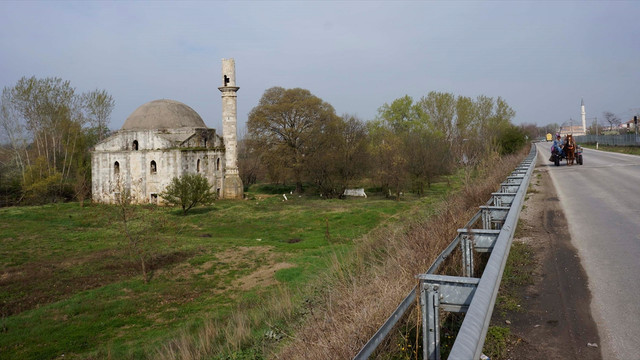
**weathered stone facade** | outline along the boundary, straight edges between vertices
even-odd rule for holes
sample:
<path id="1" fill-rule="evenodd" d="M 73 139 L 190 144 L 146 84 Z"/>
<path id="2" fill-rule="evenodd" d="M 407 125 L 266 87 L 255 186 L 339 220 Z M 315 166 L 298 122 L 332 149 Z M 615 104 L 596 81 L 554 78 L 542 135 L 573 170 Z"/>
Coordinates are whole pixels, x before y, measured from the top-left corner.
<path id="1" fill-rule="evenodd" d="M 142 105 L 129 116 L 120 130 L 110 137 L 97 144 L 92 152 L 92 197 L 95 202 L 114 203 L 121 191 L 129 192 L 134 203 L 163 203 L 160 194 L 174 178 L 187 174 L 198 173 L 206 177 L 220 198 L 243 198 L 243 184 L 239 177 L 236 162 L 236 103 L 235 70 L 233 59 L 223 59 L 223 87 L 219 88 L 222 92 L 223 104 L 223 127 L 224 139 L 216 134 L 215 129 L 208 128 L 200 116 L 187 105 L 173 100 L 158 100 Z M 233 85 L 229 84 L 229 76 L 233 76 Z M 231 168 L 226 167 L 231 162 Z"/>

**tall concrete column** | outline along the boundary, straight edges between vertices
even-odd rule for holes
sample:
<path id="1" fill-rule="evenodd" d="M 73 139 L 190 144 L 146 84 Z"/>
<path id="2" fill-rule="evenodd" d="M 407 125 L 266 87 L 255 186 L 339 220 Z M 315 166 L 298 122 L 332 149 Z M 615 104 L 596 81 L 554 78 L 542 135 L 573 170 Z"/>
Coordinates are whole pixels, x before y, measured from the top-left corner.
<path id="1" fill-rule="evenodd" d="M 581 117 L 583 130 L 586 136 L 586 115 L 584 103 L 583 99 L 581 99 Z"/>
<path id="2" fill-rule="evenodd" d="M 235 64 L 234 59 L 222 59 L 222 86 L 218 88 L 221 92 L 222 100 L 222 109 L 223 139 L 225 147 L 225 170 L 223 186 L 223 198 L 239 199 L 243 199 L 243 185 L 239 175 L 237 164 L 237 97 L 236 93 L 240 88 L 236 86 L 235 73 Z"/>

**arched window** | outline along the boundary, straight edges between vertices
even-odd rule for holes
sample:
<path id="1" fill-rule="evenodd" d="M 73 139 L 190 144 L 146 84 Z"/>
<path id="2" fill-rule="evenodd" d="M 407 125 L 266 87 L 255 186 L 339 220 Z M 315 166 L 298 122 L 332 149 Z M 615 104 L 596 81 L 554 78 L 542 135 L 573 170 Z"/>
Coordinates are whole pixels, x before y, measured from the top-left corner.
<path id="1" fill-rule="evenodd" d="M 207 145 L 207 140 L 205 137 L 203 142 L 204 144 L 203 148 L 204 146 L 206 149 Z"/>
<path id="2" fill-rule="evenodd" d="M 114 175 L 119 175 L 120 169 L 119 163 L 117 160 L 114 164 Z"/>
<path id="3" fill-rule="evenodd" d="M 201 162 L 199 158 L 197 161 L 197 165 L 196 169 L 199 174 L 200 171 L 200 164 Z"/>
<path id="4" fill-rule="evenodd" d="M 216 170 L 220 170 L 220 158 L 217 158 L 216 163 Z"/>
<path id="5" fill-rule="evenodd" d="M 153 159 L 150 164 L 150 173 L 152 174 L 156 174 L 157 172 L 157 168 L 156 163 Z"/>
<path id="6" fill-rule="evenodd" d="M 136 140 L 134 140 L 132 146 L 132 150 L 137 151 L 139 146 L 138 145 L 138 141 Z"/>

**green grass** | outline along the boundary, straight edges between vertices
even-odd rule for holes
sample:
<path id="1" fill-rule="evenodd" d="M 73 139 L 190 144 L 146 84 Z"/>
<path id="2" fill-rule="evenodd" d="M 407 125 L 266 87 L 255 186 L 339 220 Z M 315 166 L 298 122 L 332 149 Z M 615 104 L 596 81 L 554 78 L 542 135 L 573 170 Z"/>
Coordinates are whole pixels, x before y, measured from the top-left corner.
<path id="1" fill-rule="evenodd" d="M 137 359 L 149 358 L 160 346 L 184 331 L 196 331 L 207 319 L 225 323 L 238 304 L 256 302 L 281 285 L 295 290 L 327 269 L 330 258 L 335 254 L 348 254 L 355 240 L 373 229 L 434 203 L 450 190 L 446 183 L 437 183 L 429 191 L 428 196 L 420 198 L 408 195 L 396 201 L 373 195 L 366 199 L 322 200 L 318 198 L 290 196 L 287 202 L 280 196 L 249 194 L 252 200 L 238 201 L 219 200 L 213 206 L 194 209 L 184 217 L 178 209 L 141 206 L 135 208 L 137 215 L 129 224 L 133 230 L 141 232 L 152 256 L 147 265 L 153 270 L 150 283 L 143 281 L 139 261 L 129 253 L 116 206 L 92 205 L 82 207 L 74 203 L 0 209 L 0 354 L 3 359 L 44 359 L 59 358 L 64 354 L 65 359 L 96 358 Z M 241 288 L 259 270 L 279 263 L 289 264 L 274 273 L 270 281 L 259 281 L 249 288 Z M 243 350 L 228 358 L 253 358 L 254 350 Z M 266 188 L 262 193 L 282 189 Z"/>
<path id="2" fill-rule="evenodd" d="M 530 246 L 522 242 L 514 241 L 512 244 L 503 275 L 496 303 L 496 309 L 498 313 L 504 316 L 509 311 L 523 311 L 519 305 L 519 297 L 518 292 L 523 287 L 532 283 L 533 279 L 532 274 L 534 264 L 533 251 Z M 522 228 L 521 221 L 519 220 L 518 228 Z"/>
<path id="3" fill-rule="evenodd" d="M 597 150 L 612 152 L 613 152 L 636 155 L 640 155 L 640 147 L 636 146 L 615 146 L 599 145 Z M 594 144 L 584 144 L 586 145 L 581 145 L 586 148 L 594 149 L 596 148 Z"/>
<path id="4" fill-rule="evenodd" d="M 485 343 L 483 350 L 484 354 L 488 356 L 491 359 L 505 359 L 507 355 L 507 347 L 510 341 L 511 333 L 509 327 L 497 326 L 490 326 L 487 332 Z"/>
<path id="5" fill-rule="evenodd" d="M 494 319 L 499 319 L 497 323 L 502 323 L 506 319 L 507 313 L 520 312 L 525 310 L 519 305 L 520 293 L 524 287 L 533 283 L 533 273 L 535 262 L 531 246 L 519 241 L 513 241 L 503 275 L 494 310 L 498 316 L 494 315 Z M 482 352 L 492 359 L 507 359 L 507 348 L 513 341 L 513 335 L 511 335 L 509 327 L 499 326 L 494 325 L 489 327 Z M 519 230 L 522 231 L 522 223 L 520 219 L 516 231 L 516 238 Z"/>

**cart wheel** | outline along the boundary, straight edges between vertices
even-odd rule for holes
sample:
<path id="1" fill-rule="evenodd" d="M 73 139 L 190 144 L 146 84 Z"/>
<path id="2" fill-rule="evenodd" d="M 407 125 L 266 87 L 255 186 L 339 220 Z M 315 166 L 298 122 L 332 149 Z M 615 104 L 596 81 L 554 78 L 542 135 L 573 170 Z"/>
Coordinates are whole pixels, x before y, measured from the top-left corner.
<path id="1" fill-rule="evenodd" d="M 554 157 L 554 162 L 555 166 L 559 166 L 560 164 L 560 158 L 557 156 Z"/>
<path id="2" fill-rule="evenodd" d="M 580 156 L 579 154 L 578 161 L 579 165 L 583 165 L 583 158 L 582 153 Z"/>

